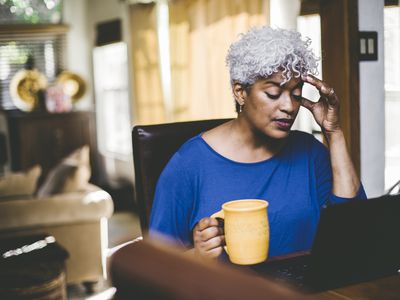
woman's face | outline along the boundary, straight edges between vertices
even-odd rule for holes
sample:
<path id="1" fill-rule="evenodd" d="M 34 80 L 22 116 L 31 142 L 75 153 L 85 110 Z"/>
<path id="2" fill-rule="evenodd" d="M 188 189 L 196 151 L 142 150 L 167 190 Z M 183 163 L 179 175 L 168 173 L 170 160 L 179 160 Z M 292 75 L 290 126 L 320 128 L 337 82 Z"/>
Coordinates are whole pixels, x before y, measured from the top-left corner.
<path id="1" fill-rule="evenodd" d="M 280 139 L 287 137 L 299 110 L 300 106 L 303 82 L 300 78 L 293 78 L 282 86 L 280 85 L 283 80 L 281 73 L 278 72 L 267 78 L 260 79 L 253 84 L 249 90 L 242 93 L 244 102 L 243 111 L 239 114 L 249 121 L 251 127 L 271 138 Z"/>

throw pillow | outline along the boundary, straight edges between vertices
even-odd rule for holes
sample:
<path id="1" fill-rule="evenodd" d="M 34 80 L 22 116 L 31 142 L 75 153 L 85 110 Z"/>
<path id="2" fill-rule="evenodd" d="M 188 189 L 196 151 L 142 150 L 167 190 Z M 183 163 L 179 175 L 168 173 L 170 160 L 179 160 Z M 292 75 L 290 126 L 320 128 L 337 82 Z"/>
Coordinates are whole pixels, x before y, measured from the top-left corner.
<path id="1" fill-rule="evenodd" d="M 29 196 L 33 195 L 36 190 L 38 180 L 41 174 L 42 168 L 38 165 L 36 165 L 24 172 L 17 172 L 7 175 L 0 177 L 0 197 L 5 198 L 3 197 L 18 196 Z"/>
<path id="2" fill-rule="evenodd" d="M 56 166 L 51 170 L 40 187 L 37 194 L 38 198 L 46 197 L 55 194 L 73 192 L 83 190 L 87 185 L 91 174 L 89 152 L 89 146 L 86 145 L 76 150 L 65 158 Z"/>

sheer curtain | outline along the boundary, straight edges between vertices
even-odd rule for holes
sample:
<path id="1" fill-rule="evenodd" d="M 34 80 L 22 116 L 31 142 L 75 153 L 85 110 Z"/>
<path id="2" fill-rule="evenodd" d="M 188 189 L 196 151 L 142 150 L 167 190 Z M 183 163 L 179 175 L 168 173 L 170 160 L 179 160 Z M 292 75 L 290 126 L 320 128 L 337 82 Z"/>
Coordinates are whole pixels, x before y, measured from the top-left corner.
<path id="1" fill-rule="evenodd" d="M 268 24 L 269 9 L 267 0 L 177 0 L 169 2 L 169 44 L 171 80 L 171 91 L 173 103 L 173 121 L 214 118 L 235 117 L 234 101 L 231 93 L 228 70 L 225 65 L 225 58 L 229 45 L 238 38 L 239 34 L 246 31 L 251 27 Z M 136 116 L 137 122 L 142 124 L 155 123 L 166 121 L 165 115 L 165 108 L 160 78 L 158 51 L 157 36 L 156 27 L 155 8 L 153 4 L 131 6 L 131 23 L 134 79 Z"/>
<path id="2" fill-rule="evenodd" d="M 133 71 L 131 84 L 133 87 L 133 93 L 134 101 L 133 106 L 135 123 L 142 124 L 165 122 L 165 116 L 161 86 L 161 78 L 160 74 L 157 37 L 157 33 L 156 4 L 151 4 L 136 4 L 131 6 L 130 11 L 131 52 L 132 68 Z"/>

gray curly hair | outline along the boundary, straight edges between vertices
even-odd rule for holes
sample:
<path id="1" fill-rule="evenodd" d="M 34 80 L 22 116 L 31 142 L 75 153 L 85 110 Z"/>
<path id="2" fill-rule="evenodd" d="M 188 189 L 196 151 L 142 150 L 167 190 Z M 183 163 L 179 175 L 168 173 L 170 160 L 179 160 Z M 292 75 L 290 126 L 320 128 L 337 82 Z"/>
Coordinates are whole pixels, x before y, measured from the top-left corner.
<path id="1" fill-rule="evenodd" d="M 309 47 L 311 41 L 309 38 L 301 39 L 301 34 L 295 31 L 282 29 L 275 29 L 264 25 L 263 27 L 250 29 L 247 33 L 241 34 L 239 40 L 230 45 L 226 59 L 226 63 L 229 68 L 231 85 L 235 83 L 239 83 L 245 86 L 250 86 L 256 82 L 256 80 L 270 76 L 275 72 L 282 71 L 283 80 L 282 85 L 294 77 L 297 78 L 308 73 L 317 75 L 317 64 L 318 59 Z"/>

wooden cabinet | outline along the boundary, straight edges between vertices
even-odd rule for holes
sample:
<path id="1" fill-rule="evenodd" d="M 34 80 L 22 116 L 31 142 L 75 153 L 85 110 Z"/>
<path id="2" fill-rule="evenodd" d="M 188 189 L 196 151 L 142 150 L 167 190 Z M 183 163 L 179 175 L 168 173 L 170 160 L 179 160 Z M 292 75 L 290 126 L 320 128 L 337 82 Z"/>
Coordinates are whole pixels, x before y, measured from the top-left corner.
<path id="1" fill-rule="evenodd" d="M 94 113 L 86 111 L 79 111 L 68 113 L 59 114 L 39 113 L 26 113 L 18 111 L 3 111 L 2 113 L 5 117 L 8 129 L 8 138 L 11 160 L 11 168 L 13 171 L 24 170 L 36 164 L 41 164 L 44 176 L 64 157 L 81 146 L 88 144 L 91 150 L 92 182 L 96 182 L 98 172 L 96 136 Z"/>

